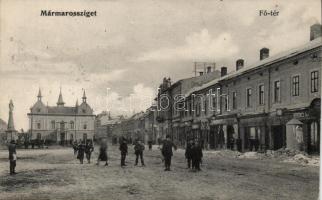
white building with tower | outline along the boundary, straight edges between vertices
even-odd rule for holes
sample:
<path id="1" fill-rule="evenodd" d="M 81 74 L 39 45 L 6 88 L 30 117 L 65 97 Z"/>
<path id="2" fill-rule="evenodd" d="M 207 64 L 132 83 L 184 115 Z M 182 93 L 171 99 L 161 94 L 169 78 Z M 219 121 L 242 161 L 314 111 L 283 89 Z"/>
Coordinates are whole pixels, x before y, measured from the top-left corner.
<path id="1" fill-rule="evenodd" d="M 87 98 L 84 90 L 82 99 L 82 103 L 79 105 L 77 100 L 75 106 L 65 106 L 61 90 L 58 99 L 56 106 L 51 106 L 45 105 L 42 101 L 42 96 L 40 88 L 37 97 L 37 101 L 30 109 L 30 113 L 27 114 L 29 119 L 29 131 L 31 135 L 31 140 L 45 140 L 63 144 L 73 141 L 78 140 L 82 140 L 93 139 L 94 133 L 94 125 L 95 115 L 93 114 L 93 110 L 87 102 Z"/>

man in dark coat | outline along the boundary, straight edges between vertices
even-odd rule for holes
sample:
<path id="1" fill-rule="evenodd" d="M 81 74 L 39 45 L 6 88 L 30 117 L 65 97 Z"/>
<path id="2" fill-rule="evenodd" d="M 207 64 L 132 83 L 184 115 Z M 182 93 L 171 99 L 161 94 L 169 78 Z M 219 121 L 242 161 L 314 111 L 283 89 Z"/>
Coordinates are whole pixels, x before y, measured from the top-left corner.
<path id="1" fill-rule="evenodd" d="M 164 158 L 165 166 L 165 171 L 172 171 L 170 170 L 171 164 L 171 159 L 173 155 L 173 153 L 172 148 L 177 149 L 176 145 L 170 140 L 170 135 L 167 135 L 166 138 L 167 139 L 163 141 L 162 149 L 161 151 Z"/>
<path id="2" fill-rule="evenodd" d="M 78 148 L 78 144 L 76 139 L 73 143 L 74 156 L 75 155 L 77 155 Z"/>
<path id="3" fill-rule="evenodd" d="M 138 140 L 134 147 L 135 155 L 136 155 L 135 166 L 139 163 L 138 162 L 139 156 L 141 161 L 142 166 L 145 166 L 143 156 L 143 152 L 145 148 L 145 147 L 140 140 Z"/>
<path id="4" fill-rule="evenodd" d="M 9 155 L 10 171 L 10 175 L 12 175 L 16 174 L 15 170 L 16 164 L 16 145 L 14 140 L 11 140 L 10 144 L 8 146 Z"/>
<path id="5" fill-rule="evenodd" d="M 88 140 L 86 144 L 85 149 L 86 158 L 88 162 L 89 163 L 90 163 L 91 155 L 94 150 L 94 148 L 93 144 L 91 140 Z"/>
<path id="6" fill-rule="evenodd" d="M 126 139 L 124 138 L 122 138 L 122 140 L 120 144 L 119 150 L 121 151 L 121 167 L 126 166 L 125 162 L 126 156 L 128 152 L 128 148 Z"/>
<path id="7" fill-rule="evenodd" d="M 77 159 L 81 160 L 80 161 L 80 164 L 83 164 L 85 149 L 85 142 L 83 141 L 79 144 L 78 148 L 78 152 Z"/>
<path id="8" fill-rule="evenodd" d="M 100 143 L 99 152 L 98 161 L 97 159 L 97 164 L 98 166 L 100 161 L 105 161 L 105 166 L 108 166 L 108 161 L 107 150 L 108 148 L 106 139 L 102 139 Z M 94 148 L 93 149 L 94 151 Z"/>
<path id="9" fill-rule="evenodd" d="M 186 146 L 185 155 L 186 160 L 187 158 L 187 168 L 190 169 L 191 167 L 192 158 L 192 154 L 193 140 L 189 140 Z"/>
<path id="10" fill-rule="evenodd" d="M 201 170 L 200 168 L 200 164 L 202 160 L 203 155 L 201 146 L 200 145 L 198 141 L 196 141 L 192 148 L 192 166 L 195 171 L 199 171 Z"/>

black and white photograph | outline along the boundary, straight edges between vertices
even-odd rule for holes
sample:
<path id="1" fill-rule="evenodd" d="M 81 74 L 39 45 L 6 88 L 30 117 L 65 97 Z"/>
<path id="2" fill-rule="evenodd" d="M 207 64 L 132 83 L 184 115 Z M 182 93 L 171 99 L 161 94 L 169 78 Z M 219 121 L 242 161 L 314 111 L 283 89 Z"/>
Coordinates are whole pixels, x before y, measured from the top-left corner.
<path id="1" fill-rule="evenodd" d="M 0 0 L 0 200 L 208 200 L 316 200 L 320 199 L 321 98 L 322 49 L 321 0 L 100 0 Z"/>

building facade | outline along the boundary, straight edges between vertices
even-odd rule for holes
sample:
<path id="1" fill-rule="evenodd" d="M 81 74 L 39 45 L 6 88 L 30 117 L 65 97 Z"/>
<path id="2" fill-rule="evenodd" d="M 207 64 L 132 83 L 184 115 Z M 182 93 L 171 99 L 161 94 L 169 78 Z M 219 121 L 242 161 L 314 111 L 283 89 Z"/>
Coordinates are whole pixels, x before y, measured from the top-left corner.
<path id="1" fill-rule="evenodd" d="M 262 48 L 259 53 L 259 62 L 246 66 L 243 59 L 237 59 L 236 64 L 236 70 L 227 74 L 227 67 L 222 67 L 220 76 L 197 86 L 192 86 L 189 91 L 179 90 L 174 87 L 180 85 L 181 81 L 172 84 L 166 91 L 170 91 L 174 94 L 181 93 L 185 98 L 185 110 L 178 112 L 170 109 L 167 116 L 168 126 L 172 127 L 171 132 L 175 140 L 182 140 L 178 135 L 183 134 L 182 138 L 192 138 L 200 140 L 206 148 L 228 148 L 243 151 L 264 151 L 268 149 L 276 150 L 282 148 L 301 150 L 311 153 L 319 152 L 320 130 L 321 75 L 322 45 L 320 24 L 311 25 L 310 42 L 301 46 L 270 57 L 268 48 Z M 162 99 L 158 98 L 160 104 Z"/>
<path id="2" fill-rule="evenodd" d="M 62 95 L 61 90 L 59 95 L 57 105 L 55 106 L 51 106 L 45 105 L 42 101 L 42 97 L 40 89 L 37 97 L 37 101 L 30 109 L 30 113 L 27 114 L 29 119 L 29 131 L 31 135 L 31 140 L 46 140 L 63 144 L 71 142 L 77 140 L 82 140 L 93 139 L 94 134 L 94 130 L 95 116 L 91 107 L 87 102 L 87 98 L 85 92 L 83 93 L 82 102 L 79 106 L 77 101 L 75 106 L 69 107 L 65 106 Z"/>

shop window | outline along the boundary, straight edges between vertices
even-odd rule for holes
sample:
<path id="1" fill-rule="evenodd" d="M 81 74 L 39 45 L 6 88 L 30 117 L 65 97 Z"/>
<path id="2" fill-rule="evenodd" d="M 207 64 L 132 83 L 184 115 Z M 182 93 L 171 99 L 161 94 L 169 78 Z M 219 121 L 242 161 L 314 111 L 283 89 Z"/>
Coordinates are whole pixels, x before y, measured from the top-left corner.
<path id="1" fill-rule="evenodd" d="M 311 73 L 311 92 L 313 93 L 318 92 L 318 87 L 319 83 L 318 85 L 319 79 L 318 81 L 319 77 L 318 71 L 314 71 L 312 72 Z"/>
<path id="2" fill-rule="evenodd" d="M 317 146 L 318 142 L 319 142 L 318 135 L 318 126 L 317 122 L 313 122 L 312 124 L 311 122 L 311 128 L 310 126 L 311 130 L 310 135 L 310 140 L 311 146 Z"/>
<path id="3" fill-rule="evenodd" d="M 299 75 L 295 75 L 297 76 L 293 76 L 292 79 L 292 96 L 299 96 L 299 88 L 300 80 Z"/>

